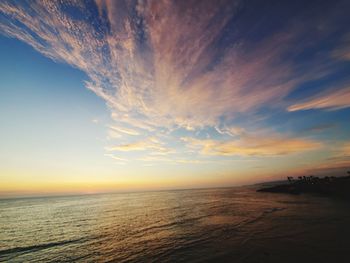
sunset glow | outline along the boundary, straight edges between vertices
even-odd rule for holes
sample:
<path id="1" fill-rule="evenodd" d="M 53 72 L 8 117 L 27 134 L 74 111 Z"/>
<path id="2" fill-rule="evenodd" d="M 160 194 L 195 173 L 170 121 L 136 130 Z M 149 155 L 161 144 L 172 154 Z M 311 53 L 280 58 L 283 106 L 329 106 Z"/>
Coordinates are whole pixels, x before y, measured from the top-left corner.
<path id="1" fill-rule="evenodd" d="M 54 194 L 215 187 L 248 184 L 284 178 L 288 175 L 333 174 L 343 173 L 350 165 L 350 66 L 349 1 L 341 1 L 318 4 L 307 3 L 271 4 L 255 1 L 249 4 L 244 1 L 62 1 L 6 1 L 0 1 L 0 195 Z"/>

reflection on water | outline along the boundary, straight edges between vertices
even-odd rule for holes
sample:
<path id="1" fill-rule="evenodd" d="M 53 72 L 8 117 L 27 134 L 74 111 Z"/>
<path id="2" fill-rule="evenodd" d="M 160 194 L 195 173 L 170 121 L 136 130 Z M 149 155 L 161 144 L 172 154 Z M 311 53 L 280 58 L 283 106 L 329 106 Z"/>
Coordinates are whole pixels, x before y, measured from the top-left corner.
<path id="1" fill-rule="evenodd" d="M 0 200 L 0 261 L 36 262 L 41 261 L 69 261 L 92 262 L 101 261 L 130 262 L 200 262 L 204 261 L 251 262 L 319 262 L 350 262 L 348 251 L 350 232 L 350 210 L 348 204 L 335 200 L 307 195 L 295 196 L 261 193 L 257 193 L 252 188 L 229 188 L 221 189 L 189 190 L 95 195 L 85 196 L 36 198 Z"/>

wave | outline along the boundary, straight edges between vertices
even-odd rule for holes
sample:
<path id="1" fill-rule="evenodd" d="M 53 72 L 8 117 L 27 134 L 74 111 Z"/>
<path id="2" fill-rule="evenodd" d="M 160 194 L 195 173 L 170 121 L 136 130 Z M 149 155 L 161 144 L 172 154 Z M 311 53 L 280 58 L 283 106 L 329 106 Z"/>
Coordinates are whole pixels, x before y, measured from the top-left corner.
<path id="1" fill-rule="evenodd" d="M 68 244 L 82 242 L 86 241 L 86 238 L 78 238 L 80 239 L 68 240 L 57 242 L 53 242 L 35 245 L 31 246 L 19 247 L 9 248 L 11 249 L 0 250 L 0 259 L 4 257 L 9 256 L 15 254 L 20 254 L 34 252 L 40 250 L 51 248 L 57 246 L 67 245 Z"/>

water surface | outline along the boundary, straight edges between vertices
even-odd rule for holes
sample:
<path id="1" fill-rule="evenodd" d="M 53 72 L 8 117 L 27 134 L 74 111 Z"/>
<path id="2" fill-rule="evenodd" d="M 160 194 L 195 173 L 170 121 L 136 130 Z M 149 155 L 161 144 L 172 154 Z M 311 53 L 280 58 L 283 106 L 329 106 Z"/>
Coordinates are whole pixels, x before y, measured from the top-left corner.
<path id="1" fill-rule="evenodd" d="M 62 197 L 29 198 L 23 199 L 0 200 L 0 261 L 25 262 L 109 262 L 289 262 L 350 262 L 350 208 L 348 202 L 309 195 L 296 196 L 280 194 L 256 193 L 254 188 L 248 187 L 236 188 L 191 190 L 109 194 Z"/>

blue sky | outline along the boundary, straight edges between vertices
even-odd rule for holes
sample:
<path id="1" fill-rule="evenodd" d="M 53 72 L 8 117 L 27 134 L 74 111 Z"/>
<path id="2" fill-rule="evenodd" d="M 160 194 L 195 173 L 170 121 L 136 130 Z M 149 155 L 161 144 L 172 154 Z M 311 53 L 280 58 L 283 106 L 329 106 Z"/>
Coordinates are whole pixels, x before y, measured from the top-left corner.
<path id="1" fill-rule="evenodd" d="M 1 179 L 4 183 L 2 193 L 53 191 L 97 191 L 142 188 L 150 189 L 234 185 L 315 172 L 343 173 L 350 165 L 350 33 L 347 26 L 350 22 L 347 11 L 350 7 L 348 1 L 225 1 L 113 1 L 97 0 L 80 2 L 2 1 L 0 5 L 0 63 Z"/>

